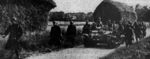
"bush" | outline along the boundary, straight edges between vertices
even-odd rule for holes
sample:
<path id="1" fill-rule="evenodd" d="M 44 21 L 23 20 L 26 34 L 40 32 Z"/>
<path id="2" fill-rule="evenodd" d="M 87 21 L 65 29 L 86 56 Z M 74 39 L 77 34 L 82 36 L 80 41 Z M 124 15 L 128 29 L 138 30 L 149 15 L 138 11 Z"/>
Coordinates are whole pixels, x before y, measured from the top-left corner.
<path id="1" fill-rule="evenodd" d="M 49 32 L 47 31 L 36 31 L 32 32 L 28 32 L 22 36 L 20 40 L 22 41 L 20 43 L 22 48 L 29 50 L 36 50 L 42 47 L 47 47 L 47 44 L 49 40 Z"/>

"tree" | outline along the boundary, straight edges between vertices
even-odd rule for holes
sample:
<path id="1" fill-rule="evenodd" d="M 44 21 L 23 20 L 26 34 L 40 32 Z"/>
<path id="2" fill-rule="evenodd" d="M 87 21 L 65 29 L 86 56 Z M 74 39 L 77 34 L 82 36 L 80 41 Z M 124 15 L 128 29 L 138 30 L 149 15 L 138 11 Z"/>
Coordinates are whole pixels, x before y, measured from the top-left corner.
<path id="1" fill-rule="evenodd" d="M 143 17 L 143 21 L 147 21 L 150 22 L 150 10 L 148 10 L 144 15 Z"/>
<path id="2" fill-rule="evenodd" d="M 147 6 L 140 6 L 140 4 L 137 4 L 135 10 L 137 14 L 138 18 L 138 21 L 143 21 L 145 16 L 145 15 L 148 11 L 149 10 Z"/>
<path id="3" fill-rule="evenodd" d="M 47 1 L 49 0 L 0 0 L 0 11 L 1 9 L 0 13 L 1 17 L 0 18 L 1 23 L 0 23 L 1 25 L 0 26 L 3 28 L 0 28 L 1 31 L 3 32 L 7 26 L 11 24 L 11 21 L 13 17 L 15 17 L 19 20 L 17 20 L 20 24 L 25 30 L 31 30 L 29 31 L 33 30 L 31 31 L 37 30 L 41 30 L 45 29 L 45 28 L 47 24 L 47 18 L 46 20 L 48 12 L 53 8 L 56 7 L 55 3 L 51 0 Z"/>

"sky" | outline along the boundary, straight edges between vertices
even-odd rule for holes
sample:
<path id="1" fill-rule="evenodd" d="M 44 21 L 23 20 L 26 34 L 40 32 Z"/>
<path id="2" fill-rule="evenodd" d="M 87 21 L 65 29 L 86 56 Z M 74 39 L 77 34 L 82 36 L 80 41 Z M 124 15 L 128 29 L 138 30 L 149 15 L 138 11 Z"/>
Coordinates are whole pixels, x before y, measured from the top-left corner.
<path id="1" fill-rule="evenodd" d="M 102 1 L 103 0 L 54 0 L 56 3 L 57 7 L 52 10 L 53 11 L 64 11 L 65 13 L 72 12 L 85 12 L 85 13 L 89 12 L 93 12 L 96 8 Z M 114 0 L 116 1 L 123 2 L 121 3 L 126 3 L 128 5 L 135 6 L 137 4 L 143 5 L 147 5 L 150 6 L 150 0 Z"/>

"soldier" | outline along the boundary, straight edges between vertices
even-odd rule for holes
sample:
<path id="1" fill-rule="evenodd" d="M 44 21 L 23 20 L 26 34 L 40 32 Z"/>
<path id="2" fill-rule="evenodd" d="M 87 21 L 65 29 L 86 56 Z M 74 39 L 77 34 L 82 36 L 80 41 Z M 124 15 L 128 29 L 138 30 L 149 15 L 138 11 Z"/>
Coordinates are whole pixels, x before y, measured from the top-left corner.
<path id="1" fill-rule="evenodd" d="M 119 24 L 118 30 L 121 35 L 124 29 L 123 24 L 119 23 L 118 26 Z"/>
<path id="2" fill-rule="evenodd" d="M 87 20 L 85 25 L 84 25 L 82 33 L 85 34 L 89 34 L 91 30 L 91 29 L 90 25 L 88 21 Z"/>
<path id="3" fill-rule="evenodd" d="M 96 30 L 97 28 L 96 27 L 96 23 L 94 22 L 91 27 L 91 30 Z"/>
<path id="4" fill-rule="evenodd" d="M 108 30 L 113 30 L 113 24 L 110 18 L 107 23 L 108 27 L 109 27 Z"/>
<path id="5" fill-rule="evenodd" d="M 5 32 L 3 37 L 4 37 L 9 34 L 9 37 L 7 42 L 6 45 L 5 49 L 12 50 L 12 53 L 15 54 L 16 54 L 17 58 L 18 59 L 19 59 L 19 50 L 18 52 L 19 46 L 18 47 L 19 43 L 19 40 L 21 37 L 23 33 L 23 31 L 21 27 L 18 22 L 18 20 L 14 17 L 12 20 L 12 25 L 9 26 Z"/>
<path id="6" fill-rule="evenodd" d="M 124 27 L 122 23 L 119 23 L 118 26 L 118 30 L 117 28 L 118 34 L 117 33 L 118 37 L 121 37 L 123 33 L 124 29 Z"/>
<path id="7" fill-rule="evenodd" d="M 125 25 L 124 33 L 125 37 L 125 42 L 127 47 L 132 44 L 133 36 L 133 30 L 131 24 L 126 24 L 128 25 Z"/>
<path id="8" fill-rule="evenodd" d="M 141 21 L 140 28 L 141 32 L 142 32 L 141 36 L 143 37 L 140 38 L 144 38 L 146 35 L 146 25 L 142 22 Z"/>
<path id="9" fill-rule="evenodd" d="M 99 17 L 97 23 L 97 27 L 103 27 L 102 19 Z"/>
<path id="10" fill-rule="evenodd" d="M 62 40 L 61 34 L 61 30 L 59 26 L 57 25 L 55 21 L 53 21 L 53 27 L 51 28 L 50 37 L 51 38 L 49 44 L 52 45 L 59 47 L 61 46 L 61 38 Z"/>
<path id="11" fill-rule="evenodd" d="M 118 23 L 117 25 L 116 21 L 113 21 L 112 25 L 113 29 L 112 27 L 113 31 L 116 31 L 118 28 Z"/>
<path id="12" fill-rule="evenodd" d="M 139 22 L 135 22 L 134 25 L 134 30 L 136 42 L 138 42 L 140 38 L 141 33 L 139 24 L 137 23 Z"/>
<path id="13" fill-rule="evenodd" d="M 66 41 L 71 43 L 73 45 L 71 46 L 72 48 L 75 44 L 76 31 L 76 26 L 72 23 L 74 22 L 70 21 L 70 25 L 68 26 L 66 36 L 67 34 L 67 40 Z"/>
<path id="14" fill-rule="evenodd" d="M 112 25 L 112 22 L 110 18 L 108 21 L 108 25 L 111 29 Z"/>

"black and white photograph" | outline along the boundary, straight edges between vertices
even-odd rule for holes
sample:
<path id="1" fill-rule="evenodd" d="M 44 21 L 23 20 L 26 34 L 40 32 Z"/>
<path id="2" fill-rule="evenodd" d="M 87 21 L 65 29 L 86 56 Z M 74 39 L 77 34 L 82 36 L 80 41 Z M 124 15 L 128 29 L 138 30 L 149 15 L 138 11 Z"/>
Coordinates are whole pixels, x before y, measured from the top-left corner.
<path id="1" fill-rule="evenodd" d="M 0 0 L 0 59 L 150 59 L 150 0 Z"/>

